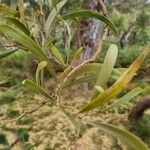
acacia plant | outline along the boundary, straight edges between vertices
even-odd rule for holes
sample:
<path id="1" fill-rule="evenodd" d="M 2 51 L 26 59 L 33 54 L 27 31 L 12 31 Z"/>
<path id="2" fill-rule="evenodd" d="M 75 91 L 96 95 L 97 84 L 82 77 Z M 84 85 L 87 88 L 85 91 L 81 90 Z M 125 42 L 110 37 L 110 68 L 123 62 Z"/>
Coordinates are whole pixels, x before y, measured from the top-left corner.
<path id="1" fill-rule="evenodd" d="M 26 15 L 25 10 L 21 7 L 19 7 L 19 12 L 5 5 L 0 5 L 0 9 L 2 21 L 0 23 L 0 34 L 13 43 L 13 50 L 6 50 L 0 54 L 1 59 L 19 50 L 24 50 L 29 51 L 35 55 L 39 62 L 36 72 L 36 80 L 32 81 L 29 79 L 24 80 L 23 84 L 37 93 L 45 97 L 45 100 L 36 108 L 29 112 L 25 112 L 19 116 L 16 120 L 21 118 L 36 111 L 43 106 L 49 104 L 49 103 L 58 107 L 62 110 L 74 125 L 77 131 L 80 132 L 81 130 L 80 122 L 76 121 L 81 112 L 82 114 L 97 108 L 100 110 L 106 111 L 118 106 L 122 103 L 129 100 L 143 91 L 144 90 L 138 87 L 126 94 L 122 98 L 117 96 L 125 89 L 127 85 L 132 79 L 143 62 L 149 51 L 149 46 L 146 46 L 140 56 L 127 68 L 122 70 L 120 69 L 114 68 L 118 53 L 118 49 L 115 44 L 111 44 L 108 50 L 104 60 L 104 64 L 96 63 L 94 62 L 101 50 L 104 42 L 108 35 L 108 32 L 112 32 L 116 37 L 118 34 L 117 28 L 114 25 L 109 18 L 104 15 L 91 10 L 81 10 L 62 15 L 58 15 L 60 10 L 67 2 L 67 0 L 63 0 L 55 5 L 55 6 L 47 18 L 43 26 L 39 25 L 39 22 L 33 23 L 31 22 L 30 17 Z M 69 55 L 67 55 L 67 60 L 64 59 L 61 53 L 56 46 L 53 41 L 55 40 L 51 37 L 51 33 L 54 26 L 62 21 L 67 27 L 68 31 L 68 35 L 70 35 L 70 27 L 67 21 L 69 19 L 76 20 L 81 17 L 94 18 L 105 23 L 106 27 L 104 28 L 103 35 L 99 42 L 95 52 L 91 58 L 82 62 L 80 65 L 76 65 L 83 51 L 81 46 L 70 60 Z M 63 104 L 62 96 L 65 89 L 74 85 L 86 83 L 86 82 L 90 82 L 94 83 L 91 99 L 87 104 L 83 106 L 75 113 L 69 112 Z M 140 150 L 148 150 L 148 147 L 137 137 L 131 133 L 125 130 L 113 125 L 106 123 L 103 121 L 96 120 L 91 122 L 84 123 L 85 127 L 87 125 L 91 127 L 97 127 L 101 129 L 110 133 L 118 138 L 122 139 L 128 143 L 133 149 Z M 47 69 L 50 74 L 50 77 L 54 78 L 57 85 L 57 87 L 50 92 L 45 89 L 43 83 L 44 73 L 44 69 Z M 43 36 L 39 43 L 38 38 L 34 36 L 32 28 L 32 24 L 38 27 L 38 32 Z M 56 71 L 54 66 L 54 62 L 56 62 L 61 66 L 62 70 L 61 74 L 58 79 L 56 75 Z M 110 78 L 115 80 L 114 84 L 109 87 L 105 86 Z M 1 124 L 1 128 L 9 122 L 14 121 L 14 119 Z M 105 105 L 112 101 L 111 105 Z M 21 6 L 22 1 L 19 1 Z M 42 10 L 38 13 L 42 13 Z"/>

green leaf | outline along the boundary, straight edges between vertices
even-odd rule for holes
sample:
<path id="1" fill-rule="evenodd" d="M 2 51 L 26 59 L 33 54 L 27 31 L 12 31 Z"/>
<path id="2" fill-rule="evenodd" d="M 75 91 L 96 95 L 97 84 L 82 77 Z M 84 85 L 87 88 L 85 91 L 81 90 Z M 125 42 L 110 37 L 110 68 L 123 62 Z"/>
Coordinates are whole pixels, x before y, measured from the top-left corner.
<path id="1" fill-rule="evenodd" d="M 67 83 L 62 87 L 64 88 L 68 88 L 75 85 L 80 84 L 87 82 L 89 83 L 90 82 L 95 82 L 97 78 L 97 76 L 93 74 L 92 74 L 78 78 L 77 79 Z"/>
<path id="2" fill-rule="evenodd" d="M 55 37 L 50 37 L 50 38 L 46 40 L 42 48 L 42 50 L 46 51 L 49 47 L 51 43 L 52 44 L 57 38 Z"/>
<path id="3" fill-rule="evenodd" d="M 39 63 L 36 71 L 36 81 L 37 85 L 41 85 L 42 83 L 40 76 L 41 70 L 42 70 L 47 66 L 47 62 L 45 61 L 43 61 Z"/>
<path id="4" fill-rule="evenodd" d="M 52 4 L 55 8 L 57 11 L 57 0 L 52 0 Z"/>
<path id="5" fill-rule="evenodd" d="M 118 138 L 124 142 L 125 142 L 131 147 L 132 147 L 133 150 L 149 150 L 149 149 L 141 139 L 128 131 L 125 130 L 120 128 L 120 127 L 112 125 L 105 123 L 103 123 L 99 121 L 95 121 L 91 123 L 89 123 L 89 124 L 102 130 L 107 132 L 111 134 L 117 138 Z"/>
<path id="6" fill-rule="evenodd" d="M 57 16 L 58 13 L 65 4 L 67 1 L 68 0 L 63 0 L 57 4 L 56 7 L 53 8 L 53 9 L 49 15 L 46 21 L 45 30 L 46 28 L 46 32 L 47 38 L 49 36 L 50 32 L 51 26 Z"/>
<path id="7" fill-rule="evenodd" d="M 38 94 L 40 94 L 44 96 L 50 100 L 52 100 L 50 101 L 54 103 L 54 101 L 52 97 L 43 89 L 34 82 L 30 80 L 27 79 L 25 80 L 21 83 L 31 89 Z"/>
<path id="8" fill-rule="evenodd" d="M 66 47 L 66 51 L 67 53 L 66 52 L 67 60 L 67 66 L 69 62 L 70 53 L 70 49 L 71 37 L 71 30 L 69 25 L 68 22 L 61 18 L 61 19 L 64 23 L 65 24 L 67 29 L 68 37 L 66 45 L 67 45 Z"/>
<path id="9" fill-rule="evenodd" d="M 120 76 L 121 76 L 126 69 L 125 68 L 123 72 L 123 70 L 120 71 L 120 68 L 114 68 L 111 74 L 111 78 L 117 80 L 118 80 Z"/>
<path id="10" fill-rule="evenodd" d="M 4 58 L 12 54 L 17 51 L 16 48 L 15 50 L 11 50 L 4 52 L 0 53 L 0 59 Z"/>
<path id="11" fill-rule="evenodd" d="M 18 14 L 16 13 L 18 12 L 13 9 L 3 4 L 0 4 L 0 12 L 5 13 L 3 14 L 15 15 Z"/>
<path id="12" fill-rule="evenodd" d="M 102 66 L 102 64 L 98 63 L 88 63 L 90 64 L 86 64 L 82 66 L 77 70 L 70 75 L 67 79 L 67 82 L 72 81 L 70 80 L 76 79 L 76 78 L 85 74 L 94 73 L 94 74 L 98 74 L 98 73 Z"/>
<path id="13" fill-rule="evenodd" d="M 80 57 L 82 52 L 83 52 L 83 47 L 82 47 L 78 49 L 74 55 L 73 58 L 71 62 L 71 66 L 73 66 L 77 61 Z"/>
<path id="14" fill-rule="evenodd" d="M 64 66 L 65 66 L 65 63 L 63 58 L 62 55 L 58 49 L 54 44 L 50 44 L 50 49 L 52 53 L 60 63 Z"/>
<path id="15" fill-rule="evenodd" d="M 122 90 L 126 88 L 127 84 L 131 81 L 134 76 L 136 72 L 139 68 L 143 62 L 145 58 L 149 51 L 149 46 L 147 46 L 143 51 L 142 53 L 130 66 L 116 82 L 108 89 L 103 93 L 98 95 L 98 96 L 89 103 L 83 107 L 80 111 L 81 112 L 83 112 L 88 111 L 97 107 L 98 107 L 102 106 L 113 98 L 117 96 L 117 95 L 121 93 Z"/>
<path id="16" fill-rule="evenodd" d="M 126 94 L 122 97 L 120 98 L 115 102 L 111 105 L 103 109 L 102 111 L 105 111 L 113 109 L 120 106 L 121 105 L 127 102 L 136 96 L 143 92 L 144 90 L 138 87 L 134 89 Z"/>
<path id="17" fill-rule="evenodd" d="M 51 73 L 54 78 L 55 76 L 55 71 L 52 63 L 51 63 L 49 59 L 46 55 L 41 49 L 41 48 L 37 43 L 24 33 L 21 31 L 15 28 L 8 25 L 7 25 L 3 24 L 5 25 L 0 25 L 0 32 L 5 34 L 16 41 L 17 42 L 19 43 L 28 50 L 30 50 L 34 55 L 40 59 L 40 61 L 47 61 L 48 65 L 47 66 L 48 71 Z"/>
<path id="18" fill-rule="evenodd" d="M 4 17 L 7 22 L 8 23 L 9 23 L 13 24 L 27 35 L 29 36 L 30 35 L 30 31 L 28 30 L 24 24 L 17 19 L 10 17 Z"/>
<path id="19" fill-rule="evenodd" d="M 63 88 L 69 88 L 69 87 L 84 83 L 88 82 L 87 83 L 93 82 L 92 83 L 96 82 L 96 80 L 98 76 L 98 74 L 88 74 L 90 75 L 83 76 L 78 78 L 74 80 L 65 82 L 65 86 L 64 84 Z M 115 79 L 115 81 L 117 77 L 117 80 L 119 76 L 120 78 L 120 71 L 118 75 L 118 72 L 116 75 L 116 70 L 114 70 L 111 75 L 110 78 Z"/>
<path id="20" fill-rule="evenodd" d="M 69 76 L 67 78 L 66 83 L 68 83 L 72 80 L 76 79 L 78 77 L 82 76 L 86 74 L 92 74 L 90 73 L 97 75 L 96 77 L 98 77 L 99 73 L 101 69 L 102 65 L 101 63 L 88 63 L 90 64 L 86 64 L 82 66 L 77 70 Z M 115 79 L 119 77 L 120 77 L 121 73 L 116 69 L 113 69 L 111 76 Z"/>
<path id="21" fill-rule="evenodd" d="M 117 35 L 118 35 L 118 32 L 114 24 L 106 17 L 94 11 L 90 10 L 80 10 L 78 11 L 72 12 L 68 14 L 61 16 L 63 19 L 71 19 L 77 17 L 89 17 L 87 18 L 91 17 L 99 20 L 105 23 L 106 23 L 107 26 Z"/>
<path id="22" fill-rule="evenodd" d="M 101 69 L 95 85 L 96 86 L 100 86 L 104 88 L 113 70 L 117 57 L 118 53 L 118 49 L 116 45 L 115 44 L 111 44 L 109 48 L 105 57 L 104 62 Z M 96 97 L 98 95 L 98 91 L 95 89 L 93 90 L 92 99 Z"/>
<path id="23" fill-rule="evenodd" d="M 104 89 L 100 86 L 96 86 L 94 87 L 98 92 L 99 93 L 103 93 L 104 91 Z"/>

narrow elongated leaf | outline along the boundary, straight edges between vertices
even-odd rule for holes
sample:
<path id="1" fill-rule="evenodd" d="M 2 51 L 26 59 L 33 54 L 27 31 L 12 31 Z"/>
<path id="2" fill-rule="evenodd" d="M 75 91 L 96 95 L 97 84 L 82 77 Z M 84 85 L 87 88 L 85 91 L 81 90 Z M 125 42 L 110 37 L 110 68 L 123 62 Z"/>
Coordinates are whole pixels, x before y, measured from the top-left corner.
<path id="1" fill-rule="evenodd" d="M 41 70 L 42 70 L 47 66 L 47 62 L 45 61 L 43 61 L 39 63 L 36 71 L 36 81 L 37 85 L 40 85 L 42 81 L 40 80 L 40 76 Z"/>
<path id="2" fill-rule="evenodd" d="M 31 89 L 38 94 L 40 94 L 44 96 L 50 100 L 52 100 L 50 101 L 54 103 L 54 101 L 52 97 L 43 89 L 34 82 L 30 80 L 27 79 L 25 80 L 21 83 Z"/>
<path id="3" fill-rule="evenodd" d="M 17 51 L 16 48 L 15 50 L 11 50 L 4 52 L 0 53 L 0 59 L 4 58 L 12 54 Z"/>
<path id="4" fill-rule="evenodd" d="M 96 86 L 94 87 L 98 92 L 99 93 L 103 93 L 104 91 L 104 89 L 100 86 Z"/>
<path id="5" fill-rule="evenodd" d="M 0 32 L 4 33 L 5 34 L 16 41 L 17 42 L 19 43 L 24 47 L 29 50 L 37 57 L 42 61 L 47 61 L 48 65 L 47 66 L 48 71 L 52 74 L 53 77 L 55 77 L 55 71 L 53 65 L 50 61 L 49 59 L 41 49 L 41 47 L 34 41 L 28 36 L 26 34 L 19 30 L 8 25 L 0 25 Z"/>
<path id="6" fill-rule="evenodd" d="M 44 44 L 42 48 L 45 52 L 49 47 L 51 43 L 52 44 L 56 39 L 56 37 L 52 37 L 48 39 L 47 39 Z"/>
<path id="7" fill-rule="evenodd" d="M 71 30 L 69 25 L 64 19 L 60 19 L 63 21 L 67 28 L 68 37 L 66 47 L 67 63 L 68 66 L 70 54 L 70 50 L 71 36 Z"/>
<path id="8" fill-rule="evenodd" d="M 91 17 L 99 20 L 105 23 L 106 23 L 107 26 L 117 35 L 118 35 L 118 32 L 114 24 L 106 17 L 94 11 L 90 10 L 80 10 L 78 11 L 72 12 L 68 14 L 62 16 L 63 19 L 71 19 L 77 17 Z"/>
<path id="9" fill-rule="evenodd" d="M 90 75 L 83 76 L 74 80 L 67 82 L 66 83 L 63 87 L 64 88 L 69 88 L 69 87 L 84 83 L 88 82 L 87 83 L 93 82 L 92 83 L 96 82 L 98 75 L 99 74 L 88 74 Z M 114 71 L 113 71 L 110 77 L 111 78 L 116 80 L 117 79 L 120 77 L 120 73 L 119 76 L 117 72 L 116 74 L 116 70 Z"/>
<path id="10" fill-rule="evenodd" d="M 87 82 L 90 83 L 88 82 L 92 82 L 96 81 L 97 77 L 97 76 L 93 74 L 89 74 L 91 75 L 84 76 L 70 82 L 65 84 L 63 88 L 68 88 L 75 85 L 80 84 Z"/>
<path id="11" fill-rule="evenodd" d="M 113 98 L 115 97 L 119 94 L 120 94 L 122 90 L 126 88 L 127 84 L 131 81 L 134 76 L 136 72 L 139 68 L 143 62 L 145 58 L 149 51 L 149 46 L 147 46 L 143 51 L 142 53 L 130 66 L 123 74 L 109 89 L 104 92 L 105 93 L 100 94 L 88 104 L 83 107 L 80 111 L 81 112 L 83 112 L 88 111 L 97 107 L 99 107 L 103 105 Z"/>
<path id="12" fill-rule="evenodd" d="M 123 71 L 120 71 L 119 68 L 114 68 L 111 74 L 111 78 L 116 80 L 120 79 L 119 78 L 123 73 Z"/>
<path id="13" fill-rule="evenodd" d="M 16 15 L 17 11 L 16 11 L 13 9 L 3 4 L 0 4 L 0 12 L 11 15 Z"/>
<path id="14" fill-rule="evenodd" d="M 82 66 L 72 74 L 69 76 L 68 77 L 66 81 L 66 82 L 70 82 L 72 80 L 76 79 L 78 77 L 82 76 L 86 74 L 92 74 L 90 73 L 95 74 L 96 74 L 98 78 L 98 75 L 101 69 L 102 65 L 101 63 L 89 63 L 91 64 L 86 64 L 83 66 Z M 120 70 L 119 72 L 117 69 L 113 69 L 112 74 L 113 78 L 115 78 L 115 79 L 121 76 Z"/>
<path id="15" fill-rule="evenodd" d="M 122 97 L 120 98 L 115 102 L 111 105 L 103 109 L 103 111 L 105 111 L 113 109 L 127 102 L 136 96 L 143 92 L 144 90 L 138 87 L 139 88 L 136 88 L 126 94 Z"/>
<path id="16" fill-rule="evenodd" d="M 12 23 L 13 24 L 27 35 L 29 36 L 30 35 L 30 31 L 28 30 L 24 24 L 17 19 L 10 17 L 4 17 L 7 22 L 8 23 Z"/>
<path id="17" fill-rule="evenodd" d="M 83 52 L 83 47 L 82 47 L 78 49 L 74 55 L 73 58 L 71 62 L 71 66 L 73 66 L 80 57 L 82 52 Z"/>
<path id="18" fill-rule="evenodd" d="M 57 4 L 56 7 L 55 6 L 48 17 L 47 22 L 46 20 L 45 30 L 46 28 L 46 33 L 47 37 L 48 37 L 50 33 L 50 29 L 52 24 L 54 21 L 54 20 L 56 17 L 61 8 L 64 6 L 67 1 L 68 0 L 63 0 Z"/>
<path id="19" fill-rule="evenodd" d="M 116 45 L 115 44 L 111 44 L 109 48 L 105 57 L 104 62 L 100 71 L 99 75 L 97 79 L 95 87 L 96 86 L 100 86 L 104 88 L 113 70 L 117 57 L 118 53 L 118 49 Z M 96 97 L 98 94 L 97 90 L 95 89 L 93 90 L 92 99 Z"/>
<path id="20" fill-rule="evenodd" d="M 52 53 L 63 66 L 65 66 L 65 63 L 63 58 L 62 55 L 58 49 L 54 44 L 50 44 L 50 49 Z"/>
<path id="21" fill-rule="evenodd" d="M 57 1 L 56 0 L 52 0 L 52 4 L 55 8 L 57 11 Z"/>
<path id="22" fill-rule="evenodd" d="M 82 66 L 77 70 L 73 73 L 67 78 L 67 82 L 71 81 L 72 80 L 85 74 L 94 73 L 94 74 L 98 74 L 98 73 L 102 66 L 102 64 L 98 63 L 89 63 L 91 64 L 86 64 Z"/>
<path id="23" fill-rule="evenodd" d="M 134 150 L 149 150 L 149 149 L 141 139 L 128 131 L 120 128 L 120 127 L 112 125 L 105 123 L 103 123 L 99 121 L 96 121 L 89 124 L 91 125 L 98 128 L 111 134 L 117 138 L 118 138 L 124 142 L 125 142 Z"/>

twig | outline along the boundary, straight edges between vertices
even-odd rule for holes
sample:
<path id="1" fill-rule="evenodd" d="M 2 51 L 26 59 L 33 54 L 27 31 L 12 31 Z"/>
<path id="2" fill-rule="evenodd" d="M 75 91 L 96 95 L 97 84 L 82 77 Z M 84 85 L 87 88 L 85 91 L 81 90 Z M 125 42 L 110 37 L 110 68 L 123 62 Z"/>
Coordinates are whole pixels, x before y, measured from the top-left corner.
<path id="1" fill-rule="evenodd" d="M 30 111 L 26 112 L 26 116 L 27 115 L 31 114 L 37 111 L 42 107 L 45 105 L 47 105 L 45 104 L 49 101 L 44 101 L 46 102 L 43 102 L 38 106 L 34 109 Z"/>
<path id="2" fill-rule="evenodd" d="M 18 117 L 14 119 L 8 121 L 1 125 L 0 128 L 1 128 L 8 124 L 9 123 L 20 120 L 22 118 L 26 115 L 30 115 L 35 112 L 37 111 L 47 103 L 49 101 L 44 101 L 46 102 L 43 102 L 38 106 L 32 110 L 27 112 L 28 111 L 26 111 Z"/>
<path id="3" fill-rule="evenodd" d="M 26 115 L 26 112 L 25 112 L 18 117 L 14 119 L 8 121 L 1 125 L 0 128 L 4 127 L 6 124 L 16 121 L 20 119 Z"/>

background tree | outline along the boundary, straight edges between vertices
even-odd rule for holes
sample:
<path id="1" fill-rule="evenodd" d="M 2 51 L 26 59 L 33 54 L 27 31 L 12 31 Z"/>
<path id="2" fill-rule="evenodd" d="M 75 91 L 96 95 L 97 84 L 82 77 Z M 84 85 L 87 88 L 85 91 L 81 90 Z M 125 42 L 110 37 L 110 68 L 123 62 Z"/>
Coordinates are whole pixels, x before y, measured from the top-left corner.
<path id="1" fill-rule="evenodd" d="M 100 23 L 98 20 L 94 19 L 88 19 L 90 18 L 81 20 L 80 26 L 78 32 L 78 45 L 79 47 L 83 47 L 84 48 L 84 52 L 81 57 L 79 61 L 79 63 L 83 62 L 83 61 L 88 59 L 91 58 L 92 54 L 93 54 L 97 44 L 98 35 L 99 31 Z M 90 1 L 92 0 L 85 0 L 83 3 L 83 7 L 86 9 L 94 10 L 100 12 L 100 8 L 98 6 L 98 1 L 96 0 Z"/>

